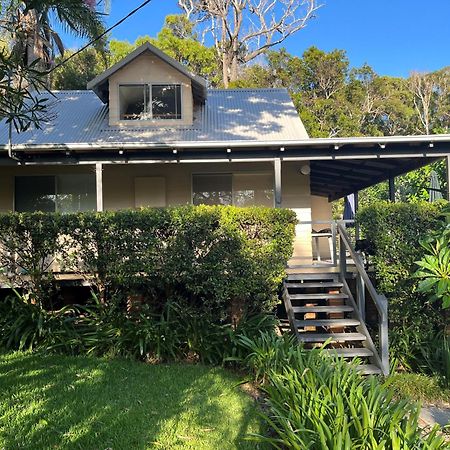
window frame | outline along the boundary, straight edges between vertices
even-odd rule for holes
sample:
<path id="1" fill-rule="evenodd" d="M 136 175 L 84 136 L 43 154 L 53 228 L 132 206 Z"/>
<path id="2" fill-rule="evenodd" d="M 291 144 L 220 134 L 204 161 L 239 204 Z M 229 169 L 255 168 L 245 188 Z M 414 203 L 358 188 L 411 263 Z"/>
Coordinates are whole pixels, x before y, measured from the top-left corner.
<path id="1" fill-rule="evenodd" d="M 272 172 L 267 170 L 268 171 L 239 171 L 231 172 L 227 171 L 219 172 L 221 171 L 207 172 L 191 172 L 191 182 L 190 205 L 194 205 L 194 184 L 193 180 L 194 176 L 203 175 L 215 176 L 216 175 L 231 175 L 231 189 L 232 187 L 231 196 L 232 202 L 230 206 L 235 206 L 235 179 L 234 175 L 270 175 L 272 178 L 273 200 L 271 207 L 275 208 L 275 180 Z"/>
<path id="2" fill-rule="evenodd" d="M 184 101 L 183 94 L 183 82 L 173 83 L 169 83 L 166 81 L 154 81 L 150 82 L 135 82 L 117 83 L 117 95 L 119 118 L 120 123 L 131 123 L 136 124 L 141 123 L 150 123 L 148 122 L 157 123 L 161 122 L 164 123 L 178 123 L 184 119 L 183 108 Z M 161 118 L 153 118 L 153 108 L 150 112 L 148 119 L 121 119 L 120 88 L 123 86 L 144 86 L 148 94 L 148 98 L 146 98 L 144 94 L 144 99 L 147 103 L 147 105 L 152 103 L 152 86 L 179 86 L 180 92 L 180 105 L 179 118 L 171 118 L 167 119 Z"/>

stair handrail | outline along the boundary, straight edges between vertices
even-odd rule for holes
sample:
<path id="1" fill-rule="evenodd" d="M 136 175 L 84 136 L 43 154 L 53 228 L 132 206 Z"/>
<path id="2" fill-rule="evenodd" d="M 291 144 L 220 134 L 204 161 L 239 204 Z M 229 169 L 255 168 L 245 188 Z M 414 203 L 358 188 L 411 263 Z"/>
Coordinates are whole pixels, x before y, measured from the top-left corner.
<path id="1" fill-rule="evenodd" d="M 374 302 L 380 318 L 379 325 L 380 356 L 382 364 L 382 370 L 385 376 L 389 374 L 389 354 L 388 331 L 388 303 L 387 299 L 384 295 L 377 292 L 358 255 L 351 244 L 350 239 L 343 222 L 338 221 L 337 226 L 340 242 L 340 254 L 339 263 L 342 277 L 344 280 L 347 272 L 346 265 L 347 265 L 345 249 L 347 250 L 352 260 L 359 275 L 363 281 L 367 290 Z"/>

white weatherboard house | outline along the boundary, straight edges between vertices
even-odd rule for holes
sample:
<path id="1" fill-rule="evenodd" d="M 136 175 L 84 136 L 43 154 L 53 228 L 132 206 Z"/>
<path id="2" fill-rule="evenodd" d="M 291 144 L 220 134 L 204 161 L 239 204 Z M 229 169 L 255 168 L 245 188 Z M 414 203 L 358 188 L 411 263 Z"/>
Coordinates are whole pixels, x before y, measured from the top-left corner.
<path id="1" fill-rule="evenodd" d="M 41 210 L 62 212 L 116 210 L 128 208 L 207 204 L 237 205 L 243 207 L 254 205 L 290 208 L 296 212 L 298 220 L 293 261 L 283 286 L 283 299 L 291 331 L 307 345 L 332 341 L 337 352 L 348 358 L 358 356 L 366 363 L 360 368 L 366 373 L 389 373 L 387 300 L 377 293 L 350 242 L 343 223 L 332 222 L 329 202 L 385 180 L 390 180 L 391 199 L 394 194 L 394 177 L 444 157 L 449 161 L 450 135 L 424 136 L 318 139 L 310 139 L 285 89 L 253 89 L 219 90 L 207 89 L 206 82 L 150 44 L 144 44 L 88 84 L 88 91 L 55 91 L 48 122 L 40 129 L 32 129 L 20 134 L 13 133 L 8 143 L 9 128 L 0 122 L 0 212 Z M 370 296 L 378 315 L 378 339 L 374 342 L 365 323 L 366 293 Z M 321 228 L 331 228 L 331 233 L 310 233 Z M 318 252 L 319 236 L 327 240 Z M 339 239 L 339 259 L 336 253 Z"/>
<path id="2" fill-rule="evenodd" d="M 208 89 L 205 80 L 191 73 L 179 63 L 147 43 L 90 82 L 86 91 L 55 91 L 49 121 L 43 128 L 12 135 L 12 147 L 8 147 L 8 128 L 4 123 L 0 130 L 0 211 L 32 211 L 36 210 L 65 212 L 199 204 L 231 204 L 239 206 L 259 205 L 292 208 L 301 222 L 331 220 L 330 201 L 425 164 L 449 152 L 449 136 L 330 139 L 310 139 L 285 89 L 242 89 L 230 90 Z M 307 261 L 311 259 L 311 223 L 298 224 L 294 255 Z"/>

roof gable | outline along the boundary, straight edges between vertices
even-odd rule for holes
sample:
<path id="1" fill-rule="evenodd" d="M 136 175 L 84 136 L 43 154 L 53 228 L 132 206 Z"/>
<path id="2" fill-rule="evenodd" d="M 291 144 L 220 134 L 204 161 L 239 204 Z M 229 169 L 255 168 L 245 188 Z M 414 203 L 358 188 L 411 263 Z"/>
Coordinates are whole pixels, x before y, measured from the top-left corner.
<path id="1" fill-rule="evenodd" d="M 103 103 L 108 103 L 109 78 L 115 73 L 133 61 L 141 55 L 147 52 L 151 53 L 191 80 L 194 99 L 201 103 L 205 101 L 207 94 L 207 84 L 206 80 L 190 72 L 185 66 L 181 64 L 173 58 L 169 56 L 153 45 L 147 42 L 137 48 L 123 59 L 106 70 L 88 83 L 86 88 L 93 90 Z"/>

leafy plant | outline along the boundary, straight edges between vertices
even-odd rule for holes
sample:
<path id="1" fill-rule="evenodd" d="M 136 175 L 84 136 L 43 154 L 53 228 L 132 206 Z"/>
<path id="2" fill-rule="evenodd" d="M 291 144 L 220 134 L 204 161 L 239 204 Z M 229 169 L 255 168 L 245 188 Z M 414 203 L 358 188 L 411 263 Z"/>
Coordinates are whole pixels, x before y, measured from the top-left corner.
<path id="1" fill-rule="evenodd" d="M 425 254 L 421 260 L 416 262 L 419 268 L 414 275 L 421 280 L 418 287 L 419 292 L 430 294 L 429 300 L 433 301 L 437 300 L 441 302 L 443 308 L 450 308 L 450 224 L 445 224 L 445 227 L 437 234 L 437 230 L 428 237 L 419 242 L 425 251 Z"/>
<path id="2" fill-rule="evenodd" d="M 298 346 L 286 345 L 286 339 L 261 336 L 259 340 L 245 343 L 252 351 L 246 360 L 258 378 L 260 369 L 266 373 L 262 387 L 266 394 L 266 405 L 261 415 L 273 433 L 269 436 L 253 435 L 252 439 L 261 442 L 266 442 L 279 449 L 315 449 L 326 450 L 346 448 L 369 449 L 404 449 L 408 448 L 437 449 L 448 448 L 439 432 L 439 427 L 435 427 L 427 434 L 419 427 L 418 422 L 420 410 L 419 406 L 406 400 L 396 400 L 394 391 L 374 377 L 364 378 L 355 369 L 356 360 L 353 364 L 319 350 L 304 350 Z M 269 341 L 274 344 L 271 351 Z"/>

